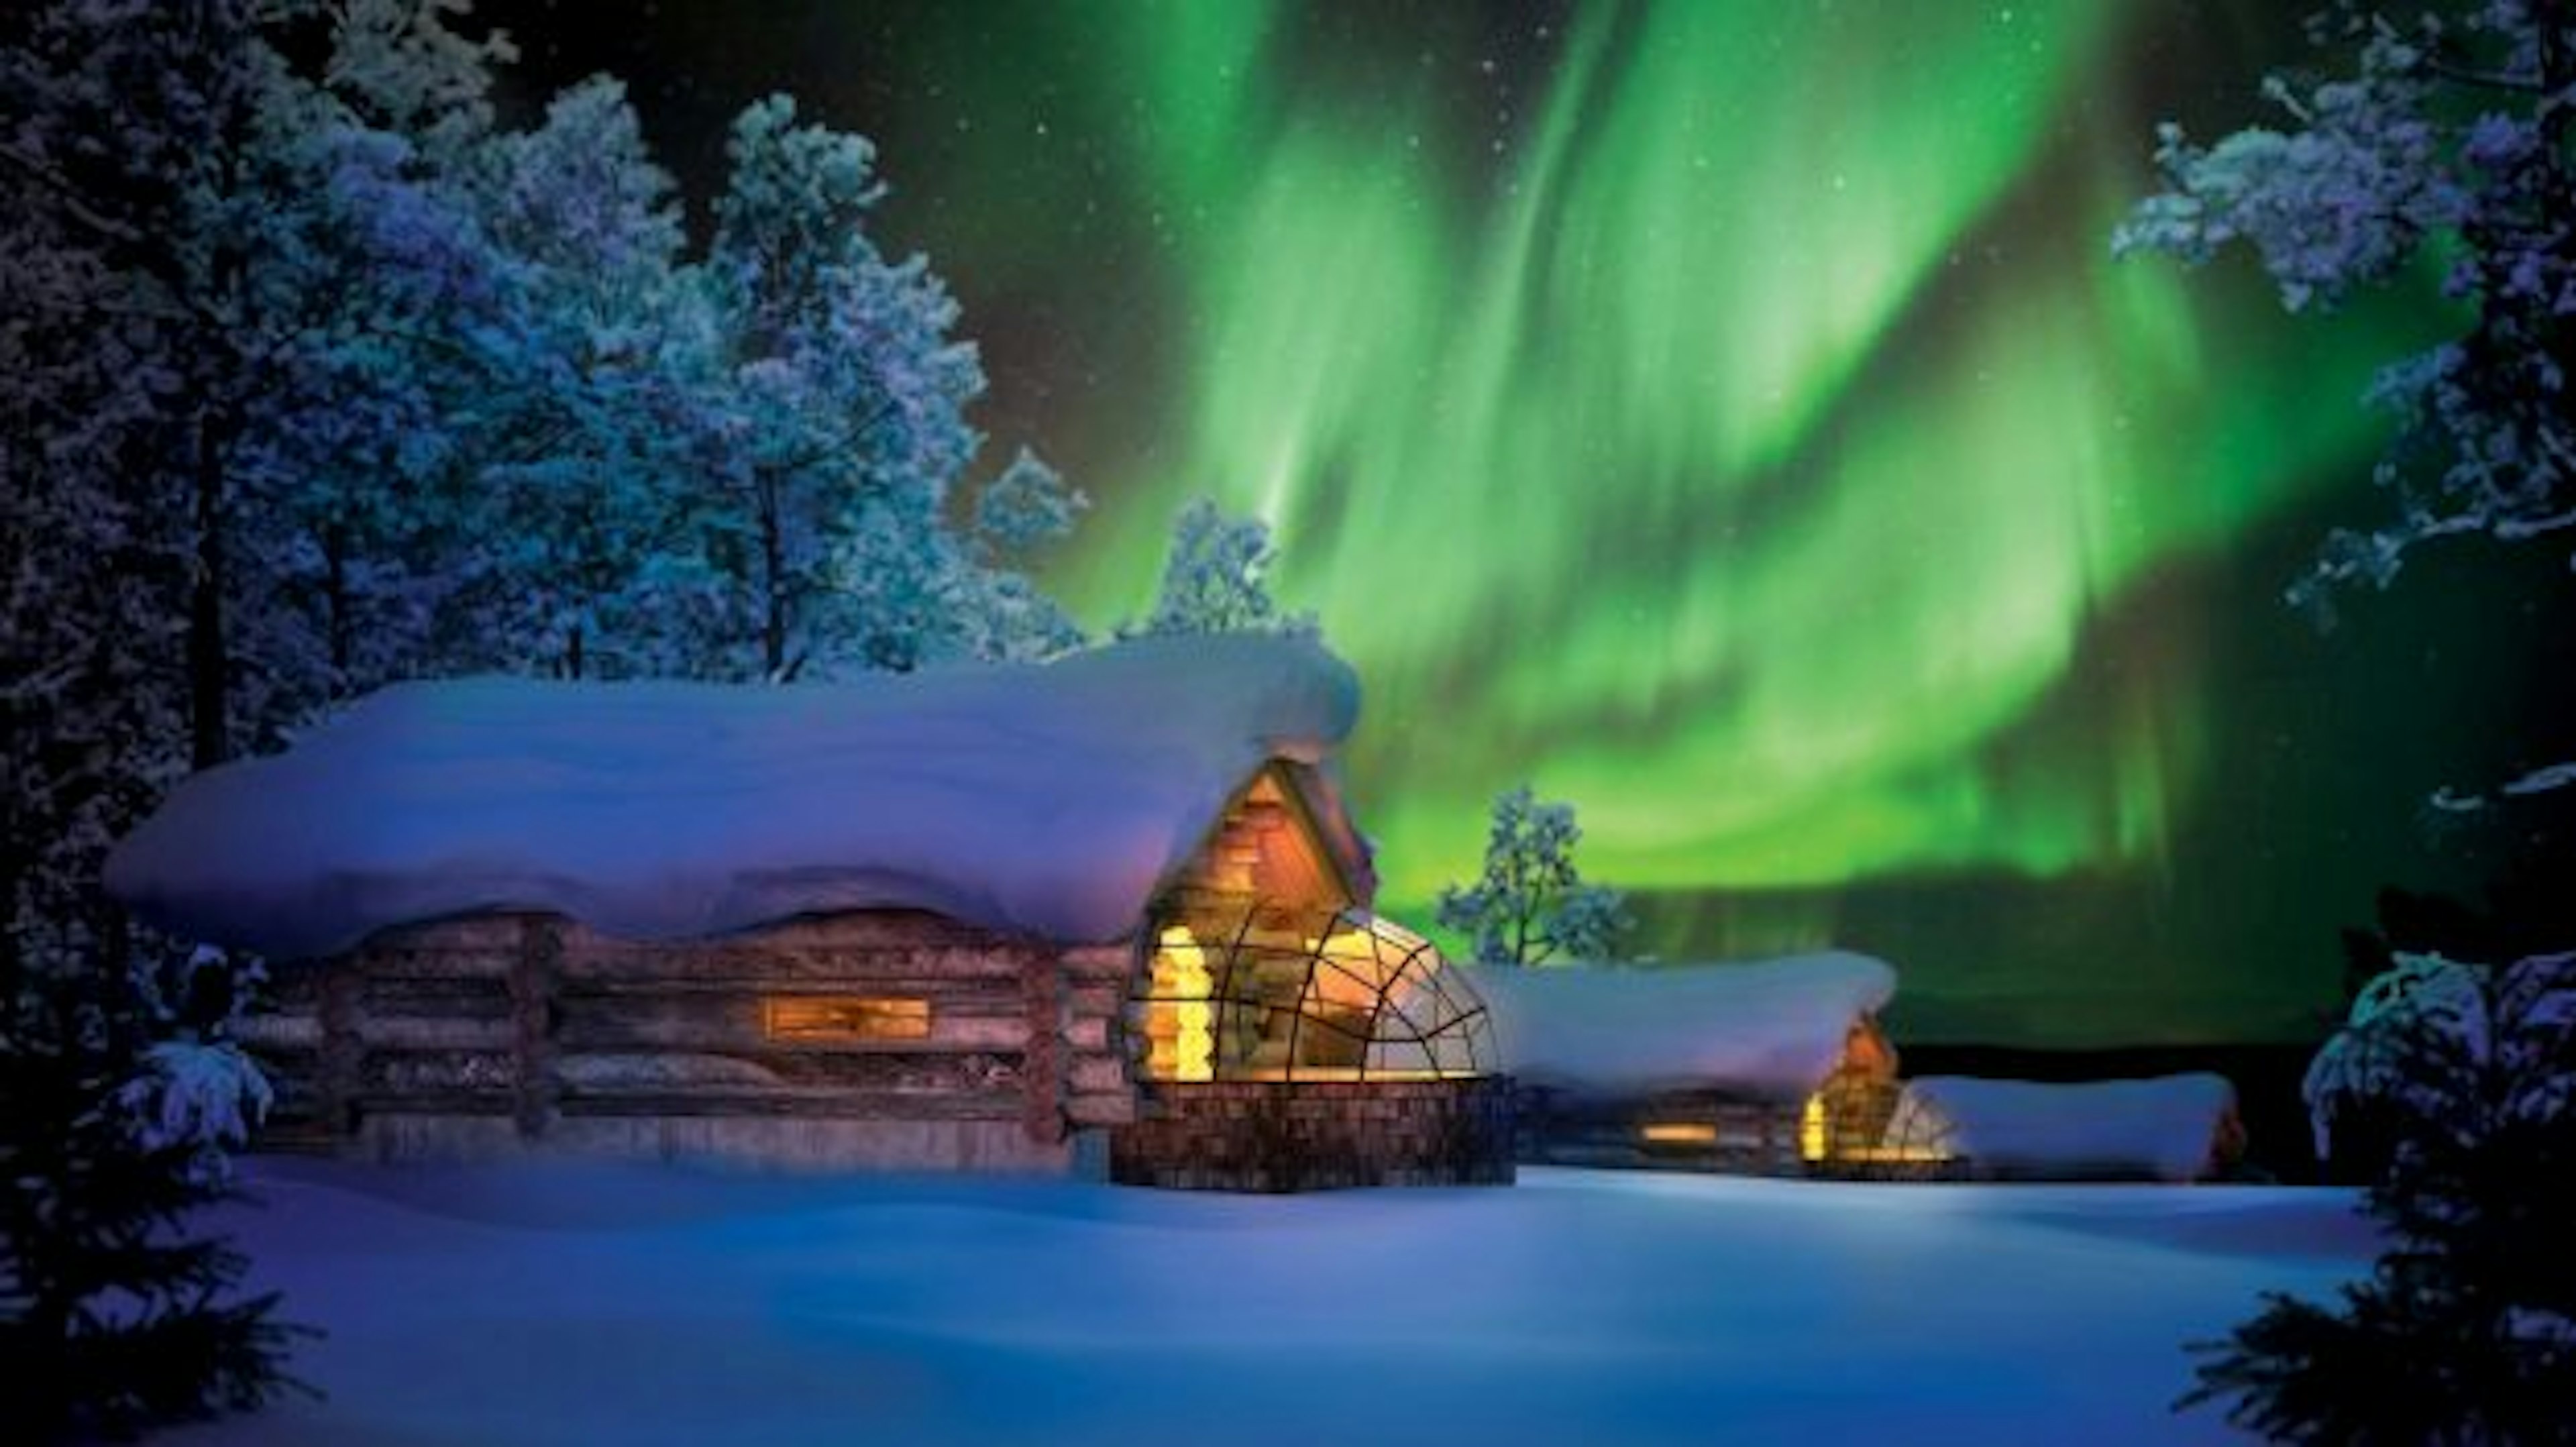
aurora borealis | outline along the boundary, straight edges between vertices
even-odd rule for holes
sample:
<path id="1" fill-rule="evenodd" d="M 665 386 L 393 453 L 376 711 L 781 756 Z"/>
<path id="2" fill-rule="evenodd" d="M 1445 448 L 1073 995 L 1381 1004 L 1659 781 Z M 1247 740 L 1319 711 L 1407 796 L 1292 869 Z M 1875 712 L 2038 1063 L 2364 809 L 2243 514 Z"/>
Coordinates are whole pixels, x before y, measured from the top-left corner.
<path id="1" fill-rule="evenodd" d="M 742 10 L 666 2 L 634 25 L 569 6 L 492 5 L 546 85 L 603 67 L 633 78 L 649 132 L 694 190 L 710 175 L 725 115 L 772 88 L 880 143 L 888 249 L 923 249 L 961 297 L 992 376 L 990 457 L 1026 441 L 1060 465 L 1098 504 L 1049 580 L 1095 625 L 1142 609 L 1175 508 L 1200 493 L 1273 523 L 1283 601 L 1314 610 L 1369 690 L 1352 779 L 1396 915 L 1422 918 L 1438 884 L 1471 873 L 1490 796 L 1522 779 L 1581 810 L 1586 875 L 1635 891 L 1650 951 L 1691 958 L 1836 942 L 1884 953 L 1904 972 L 1897 1024 L 1922 1036 L 2060 1043 L 2288 1037 L 2334 1000 L 2336 925 L 2365 921 L 2374 886 L 2470 887 L 2510 843 L 2428 839 L 2413 820 L 2433 784 L 2511 763 L 2539 698 L 2531 649 L 2477 621 L 2503 592 L 2436 562 L 2405 602 L 2362 599 L 2330 637 L 2279 607 L 2278 591 L 2328 525 L 2371 517 L 2365 474 L 2387 426 L 2358 403 L 2373 366 L 2443 325 L 2428 291 L 2291 323 L 2245 269 L 2110 259 L 2110 226 L 2147 186 L 2150 127 L 2174 114 L 2204 133 L 2256 118 L 2255 76 L 2291 55 L 2293 13 L 2266 3 L 1741 3 L 1282 6 L 1239 0 L 953 6 L 814 0 Z"/>

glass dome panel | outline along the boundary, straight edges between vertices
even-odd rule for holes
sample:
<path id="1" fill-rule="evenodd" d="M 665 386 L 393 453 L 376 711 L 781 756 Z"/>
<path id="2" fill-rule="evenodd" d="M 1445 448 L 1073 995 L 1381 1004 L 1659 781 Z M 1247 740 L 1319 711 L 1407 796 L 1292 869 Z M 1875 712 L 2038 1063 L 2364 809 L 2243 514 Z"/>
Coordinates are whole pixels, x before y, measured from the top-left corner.
<path id="1" fill-rule="evenodd" d="M 1130 1020 L 1142 1041 L 1145 1078 L 1161 1081 L 1352 1081 L 1473 1077 L 1498 1069 L 1485 1004 L 1427 940 L 1402 926 L 1360 910 L 1344 910 L 1290 924 L 1250 911 L 1230 930 L 1209 930 L 1206 922 L 1165 924 L 1130 1007 Z"/>

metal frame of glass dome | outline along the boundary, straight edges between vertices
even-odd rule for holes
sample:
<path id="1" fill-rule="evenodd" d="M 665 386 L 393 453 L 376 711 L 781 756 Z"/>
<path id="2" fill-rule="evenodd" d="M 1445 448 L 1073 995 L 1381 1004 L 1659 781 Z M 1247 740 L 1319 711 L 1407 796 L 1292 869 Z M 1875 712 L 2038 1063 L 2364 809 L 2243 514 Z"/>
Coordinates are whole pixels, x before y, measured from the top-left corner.
<path id="1" fill-rule="evenodd" d="M 1205 1081 L 1350 1082 L 1468 1078 L 1495 1074 L 1499 1065 L 1486 1006 L 1426 940 L 1399 925 L 1355 908 L 1314 915 L 1306 926 L 1286 927 L 1266 910 L 1249 909 L 1227 938 L 1207 940 L 1177 921 L 1160 928 L 1130 1002 L 1130 1020 L 1144 1041 L 1143 1077 L 1158 1084 Z"/>

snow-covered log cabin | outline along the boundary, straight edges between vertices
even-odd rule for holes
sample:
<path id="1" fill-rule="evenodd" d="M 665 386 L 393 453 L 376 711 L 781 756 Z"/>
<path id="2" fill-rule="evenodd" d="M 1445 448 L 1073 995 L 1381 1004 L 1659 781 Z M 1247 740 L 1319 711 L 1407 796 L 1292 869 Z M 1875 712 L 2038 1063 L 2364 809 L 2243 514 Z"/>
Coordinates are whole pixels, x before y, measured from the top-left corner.
<path id="1" fill-rule="evenodd" d="M 1889 1147 L 1943 1161 L 1945 1176 L 1992 1180 L 2150 1180 L 2181 1183 L 2221 1178 L 2236 1166 L 2247 1145 L 2232 1083 L 2218 1074 L 2198 1072 L 2147 1078 L 2066 1083 L 1933 1076 L 1907 1082 L 1888 1128 Z"/>
<path id="2" fill-rule="evenodd" d="M 1906 1173 L 1884 1134 L 1898 1098 L 1898 1056 L 1876 1018 L 1895 991 L 1895 971 L 1879 959 L 1837 952 L 1750 963 L 1462 970 L 1489 1005 L 1502 1050 L 1519 1084 L 1518 1132 L 1520 1157 L 1531 1162 L 1711 1170 L 1773 1175 Z"/>
<path id="3" fill-rule="evenodd" d="M 820 1166 L 1113 1171 L 1137 1182 L 1264 1189 L 1392 1182 L 1509 1180 L 1509 1104 L 1478 1000 L 1420 939 L 1369 914 L 1375 877 L 1332 767 L 1358 712 L 1356 676 L 1314 644 L 1272 637 L 1137 640 L 1039 665 L 971 666 L 782 688 L 480 679 L 398 685 L 361 700 L 278 756 L 229 764 L 189 779 L 110 858 L 109 890 L 159 928 L 268 956 L 279 1002 L 254 1036 L 282 1087 L 271 1140 L 385 1159 L 479 1157 L 532 1149 Z"/>

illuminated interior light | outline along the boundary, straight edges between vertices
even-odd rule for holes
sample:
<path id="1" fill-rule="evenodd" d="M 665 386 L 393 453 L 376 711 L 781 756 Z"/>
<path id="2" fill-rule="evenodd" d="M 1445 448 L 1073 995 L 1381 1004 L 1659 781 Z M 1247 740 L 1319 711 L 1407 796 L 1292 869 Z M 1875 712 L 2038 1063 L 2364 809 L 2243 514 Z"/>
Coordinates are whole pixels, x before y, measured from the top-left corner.
<path id="1" fill-rule="evenodd" d="M 816 1042 L 926 1039 L 930 1034 L 931 1014 L 928 1000 L 908 998 L 835 996 L 772 996 L 763 1001 L 764 1034 L 775 1040 Z"/>

